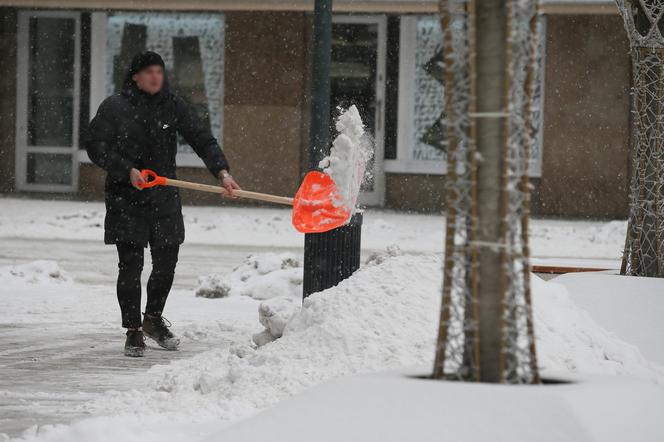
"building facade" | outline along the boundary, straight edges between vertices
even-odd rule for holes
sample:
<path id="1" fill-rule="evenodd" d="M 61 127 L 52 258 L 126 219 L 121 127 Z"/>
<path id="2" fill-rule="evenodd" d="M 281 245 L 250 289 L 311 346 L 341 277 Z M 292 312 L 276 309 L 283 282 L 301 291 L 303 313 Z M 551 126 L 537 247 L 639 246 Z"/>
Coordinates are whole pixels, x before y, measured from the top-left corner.
<path id="1" fill-rule="evenodd" d="M 90 162 L 83 147 L 84 130 L 104 98 L 118 91 L 129 60 L 137 51 L 152 49 L 164 56 L 172 89 L 190 102 L 220 141 L 238 181 L 247 189 L 292 196 L 307 168 L 310 56 L 313 1 L 208 0 L 135 2 L 127 0 L 0 1 L 0 192 L 88 199 L 102 199 L 104 173 Z M 442 98 L 441 35 L 435 1 L 336 1 L 334 10 L 330 113 L 335 116 L 340 108 L 356 104 L 376 143 L 371 178 L 363 187 L 362 202 L 367 205 L 406 210 L 435 211 L 442 210 L 446 144 Z M 541 123 L 540 139 L 531 166 L 534 214 L 545 216 L 612 218 L 627 216 L 630 64 L 627 39 L 615 7 L 608 1 L 556 2 L 549 0 L 541 4 Z M 214 182 L 202 163 L 183 141 L 178 151 L 179 179 Z M 218 201 L 212 195 L 184 192 L 185 203 L 204 204 Z"/>

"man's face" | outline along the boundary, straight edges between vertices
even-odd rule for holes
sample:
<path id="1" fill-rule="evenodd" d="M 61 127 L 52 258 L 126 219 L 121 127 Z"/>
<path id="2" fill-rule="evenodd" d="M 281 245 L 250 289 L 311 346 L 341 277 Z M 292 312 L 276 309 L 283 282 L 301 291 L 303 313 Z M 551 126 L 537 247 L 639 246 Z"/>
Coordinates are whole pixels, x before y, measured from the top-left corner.
<path id="1" fill-rule="evenodd" d="M 158 65 L 153 65 L 145 68 L 132 76 L 133 81 L 134 81 L 139 89 L 151 95 L 158 93 L 162 88 L 164 80 L 164 71 L 162 67 Z"/>

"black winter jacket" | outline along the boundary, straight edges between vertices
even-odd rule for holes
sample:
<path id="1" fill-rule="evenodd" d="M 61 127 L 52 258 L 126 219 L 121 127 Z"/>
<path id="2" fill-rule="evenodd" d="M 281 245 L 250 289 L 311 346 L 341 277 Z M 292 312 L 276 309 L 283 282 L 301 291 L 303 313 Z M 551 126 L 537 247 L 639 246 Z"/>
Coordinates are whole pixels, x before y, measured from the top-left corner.
<path id="1" fill-rule="evenodd" d="M 175 187 L 158 187 L 138 191 L 130 183 L 130 169 L 152 169 L 160 175 L 176 179 L 177 134 L 180 133 L 202 159 L 209 170 L 216 177 L 222 169 L 230 169 L 218 142 L 197 117 L 191 107 L 183 100 L 169 91 L 167 80 L 161 92 L 151 96 L 139 90 L 128 74 L 122 93 L 107 98 L 100 106 L 96 115 L 90 124 L 86 144 L 86 149 L 91 160 L 107 172 L 105 188 L 106 199 L 105 244 L 132 243 L 145 246 L 149 243 L 154 247 L 181 244 L 184 240 L 184 227 L 181 210 L 180 195 Z"/>

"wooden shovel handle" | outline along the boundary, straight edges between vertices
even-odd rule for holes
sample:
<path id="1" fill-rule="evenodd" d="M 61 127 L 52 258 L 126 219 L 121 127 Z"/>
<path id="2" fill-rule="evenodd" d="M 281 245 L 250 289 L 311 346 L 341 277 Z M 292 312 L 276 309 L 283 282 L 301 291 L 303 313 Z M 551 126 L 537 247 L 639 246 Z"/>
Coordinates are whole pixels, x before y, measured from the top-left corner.
<path id="1" fill-rule="evenodd" d="M 262 193 L 243 190 L 234 190 L 233 195 L 238 197 L 292 206 L 293 204 L 293 198 L 274 195 Z M 228 191 L 223 187 L 211 185 L 188 182 L 166 178 L 166 185 L 182 188 L 207 192 L 216 193 L 227 195 Z"/>
<path id="2" fill-rule="evenodd" d="M 151 187 L 155 185 L 163 185 L 194 190 L 228 195 L 228 191 L 223 187 L 177 180 L 158 176 L 153 172 L 148 170 L 143 170 L 141 173 L 148 183 L 145 187 Z M 242 190 L 234 190 L 233 195 L 238 197 L 255 200 L 293 206 L 293 198 Z M 152 178 L 151 181 L 147 179 Z"/>

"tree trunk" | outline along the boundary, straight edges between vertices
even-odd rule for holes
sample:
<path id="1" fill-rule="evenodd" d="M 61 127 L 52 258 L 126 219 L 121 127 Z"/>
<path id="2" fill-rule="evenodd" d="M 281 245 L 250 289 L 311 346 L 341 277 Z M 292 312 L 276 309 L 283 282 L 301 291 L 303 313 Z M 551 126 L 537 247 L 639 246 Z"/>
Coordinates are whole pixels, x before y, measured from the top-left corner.
<path id="1" fill-rule="evenodd" d="M 501 369 L 500 360 L 502 345 L 502 288 L 501 250 L 499 246 L 501 242 L 502 161 L 506 136 L 505 129 L 506 104 L 507 36 L 507 11 L 506 0 L 481 0 L 476 3 L 476 57 L 477 87 L 477 150 L 480 156 L 478 172 L 479 257 L 479 303 L 481 307 L 479 311 L 480 361 L 480 380 L 484 382 L 501 382 Z"/>
<path id="2" fill-rule="evenodd" d="M 535 35 L 536 23 L 536 4 L 534 0 L 440 0 L 440 7 L 445 67 L 445 92 L 448 139 L 448 173 L 446 181 L 447 220 L 444 275 L 439 333 L 433 377 L 488 382 L 535 383 L 539 381 L 531 312 L 528 255 L 528 161 L 535 138 L 532 134 L 534 64 L 538 59 Z"/>

